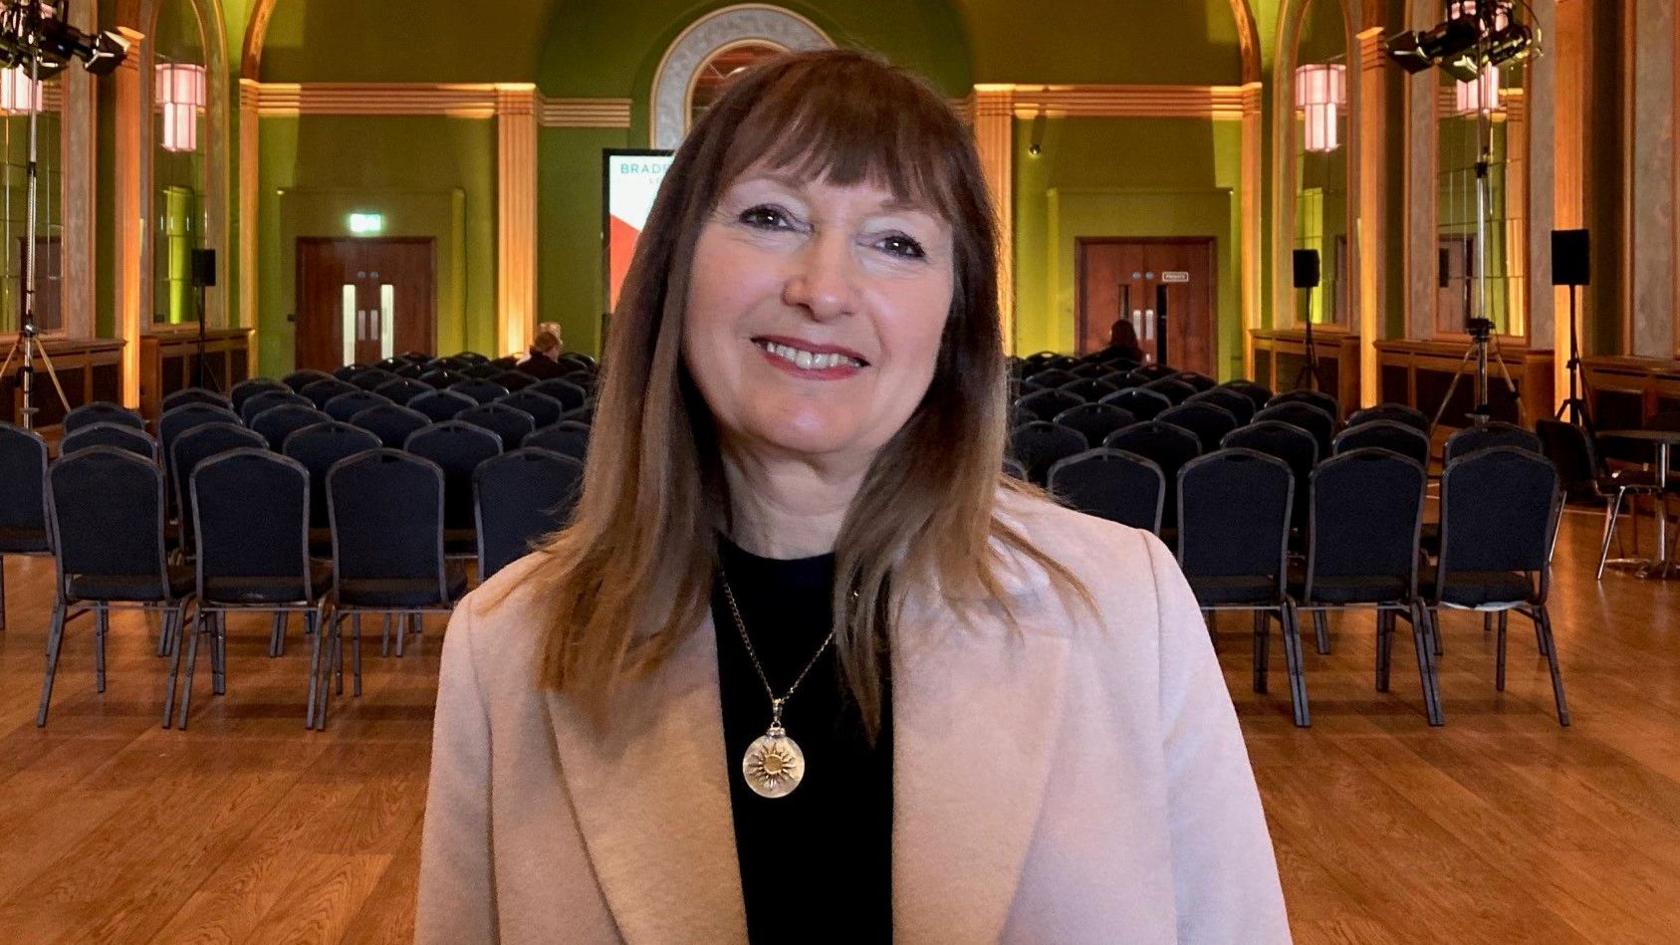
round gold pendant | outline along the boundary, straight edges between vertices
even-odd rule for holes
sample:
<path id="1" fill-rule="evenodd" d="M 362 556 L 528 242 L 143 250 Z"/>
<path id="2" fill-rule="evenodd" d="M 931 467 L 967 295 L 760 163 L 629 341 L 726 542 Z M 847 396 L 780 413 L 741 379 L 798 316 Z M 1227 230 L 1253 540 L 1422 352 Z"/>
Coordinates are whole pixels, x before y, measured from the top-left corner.
<path id="1" fill-rule="evenodd" d="M 791 793 L 802 780 L 805 769 L 803 753 L 797 744 L 778 726 L 773 726 L 768 732 L 751 743 L 743 757 L 742 770 L 746 783 L 756 794 L 768 798 L 779 798 Z"/>

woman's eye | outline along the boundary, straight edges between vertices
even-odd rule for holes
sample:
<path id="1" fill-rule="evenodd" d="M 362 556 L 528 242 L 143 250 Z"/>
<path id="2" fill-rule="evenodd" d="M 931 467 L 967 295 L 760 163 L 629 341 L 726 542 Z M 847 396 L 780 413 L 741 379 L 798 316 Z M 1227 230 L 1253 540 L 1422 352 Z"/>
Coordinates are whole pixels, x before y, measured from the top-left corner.
<path id="1" fill-rule="evenodd" d="M 741 213 L 739 219 L 744 223 L 755 228 L 768 229 L 780 229 L 788 224 L 787 216 L 781 209 L 771 206 L 755 206 Z"/>
<path id="2" fill-rule="evenodd" d="M 892 235 L 883 240 L 882 244 L 887 247 L 889 253 L 911 259 L 918 259 L 926 257 L 922 246 L 915 239 L 902 235 Z"/>

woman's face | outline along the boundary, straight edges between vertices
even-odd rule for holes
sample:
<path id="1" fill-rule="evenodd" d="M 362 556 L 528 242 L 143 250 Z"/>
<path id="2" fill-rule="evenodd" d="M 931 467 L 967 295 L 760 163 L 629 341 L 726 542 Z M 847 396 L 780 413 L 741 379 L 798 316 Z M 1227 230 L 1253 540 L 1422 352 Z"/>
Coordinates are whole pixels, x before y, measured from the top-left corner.
<path id="1" fill-rule="evenodd" d="M 891 192 L 868 183 L 841 187 L 750 168 L 724 192 L 699 236 L 694 255 L 685 315 L 683 357 L 729 445 L 839 463 L 866 464 L 904 425 L 929 388 L 955 286 L 951 228 L 931 211 L 896 203 Z"/>

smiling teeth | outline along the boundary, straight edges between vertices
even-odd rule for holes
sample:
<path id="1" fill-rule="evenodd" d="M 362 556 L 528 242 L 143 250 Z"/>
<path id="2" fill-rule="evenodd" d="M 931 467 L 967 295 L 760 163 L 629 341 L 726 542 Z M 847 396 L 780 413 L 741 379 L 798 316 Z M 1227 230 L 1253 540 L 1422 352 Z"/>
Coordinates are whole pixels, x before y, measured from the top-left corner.
<path id="1" fill-rule="evenodd" d="M 769 353 L 791 363 L 804 370 L 824 370 L 842 366 L 857 368 L 861 368 L 865 365 L 860 360 L 836 353 L 817 354 L 789 346 L 760 341 L 759 346 Z"/>

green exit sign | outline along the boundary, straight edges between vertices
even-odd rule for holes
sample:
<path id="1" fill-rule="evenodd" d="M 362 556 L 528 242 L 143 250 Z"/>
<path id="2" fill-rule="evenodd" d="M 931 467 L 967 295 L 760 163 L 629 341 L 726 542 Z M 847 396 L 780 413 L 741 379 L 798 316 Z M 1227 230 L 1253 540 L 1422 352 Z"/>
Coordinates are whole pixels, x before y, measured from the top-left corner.
<path id="1" fill-rule="evenodd" d="M 357 235 L 373 235 L 382 232 L 384 228 L 384 222 L 383 215 L 379 213 L 357 212 L 349 214 L 348 226 L 351 233 Z"/>

